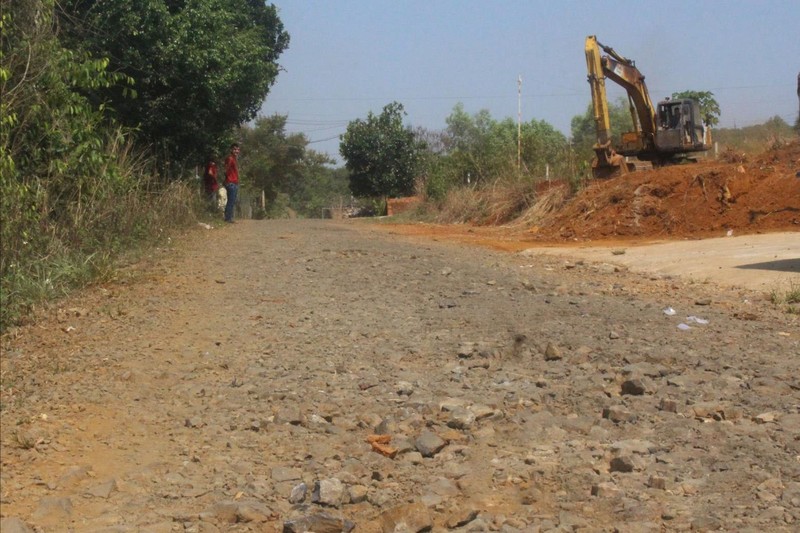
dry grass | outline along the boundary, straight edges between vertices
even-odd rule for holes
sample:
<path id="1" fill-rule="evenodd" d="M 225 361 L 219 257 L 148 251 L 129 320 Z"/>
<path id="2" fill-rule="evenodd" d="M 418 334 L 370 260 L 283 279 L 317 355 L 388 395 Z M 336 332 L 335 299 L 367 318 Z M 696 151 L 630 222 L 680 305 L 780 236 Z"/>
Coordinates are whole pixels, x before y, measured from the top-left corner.
<path id="1" fill-rule="evenodd" d="M 453 224 L 458 223 L 467 223 L 479 225 L 493 225 L 528 226 L 537 225 L 549 214 L 561 207 L 570 196 L 569 188 L 560 184 L 548 188 L 526 180 L 497 180 L 493 184 L 483 187 L 466 187 L 456 188 L 449 191 L 445 199 L 434 206 L 436 211 L 433 217 L 436 222 Z M 536 193 L 537 188 L 543 192 Z"/>
<path id="2" fill-rule="evenodd" d="M 570 190 L 565 186 L 555 186 L 537 195 L 536 199 L 532 206 L 514 221 L 512 225 L 518 226 L 529 227 L 541 224 L 547 216 L 561 208 L 570 197 Z"/>
<path id="3" fill-rule="evenodd" d="M 436 206 L 435 213 L 436 222 L 453 224 L 475 222 L 484 216 L 487 208 L 485 204 L 485 200 L 480 191 L 474 188 L 467 187 L 451 189 L 443 200 Z"/>
<path id="4" fill-rule="evenodd" d="M 9 191 L 18 193 L 13 202 L 4 198 L 3 205 L 17 208 L 3 210 L 3 232 L 0 286 L 0 331 L 31 318 L 37 309 L 48 301 L 62 297 L 74 289 L 113 277 L 118 261 L 144 247 L 155 245 L 174 230 L 194 223 L 198 211 L 202 209 L 194 184 L 179 181 L 163 182 L 151 176 L 152 162 L 144 157 L 133 153 L 130 144 L 120 142 L 118 138 L 112 138 L 107 148 L 113 154 L 104 172 L 95 177 L 84 176 L 82 182 L 71 188 L 62 184 L 68 177 L 31 180 L 30 187 L 14 189 L 7 183 Z"/>

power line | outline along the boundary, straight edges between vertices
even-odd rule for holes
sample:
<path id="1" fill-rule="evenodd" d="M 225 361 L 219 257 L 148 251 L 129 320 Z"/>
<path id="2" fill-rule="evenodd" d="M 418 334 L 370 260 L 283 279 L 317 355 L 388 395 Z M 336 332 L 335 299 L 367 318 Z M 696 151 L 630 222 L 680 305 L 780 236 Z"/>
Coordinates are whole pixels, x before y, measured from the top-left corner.
<path id="1" fill-rule="evenodd" d="M 321 120 L 299 119 L 289 119 L 285 121 L 287 125 L 297 125 L 320 126 L 337 126 L 346 125 L 349 121 L 345 119 L 331 120 Z"/>
<path id="2" fill-rule="evenodd" d="M 270 97 L 267 102 L 326 102 L 349 101 L 357 102 L 368 101 L 376 101 L 399 100 L 405 101 L 426 100 L 465 100 L 488 99 L 509 99 L 510 95 L 430 95 L 428 96 L 395 96 L 375 97 L 371 96 L 351 97 Z M 555 92 L 528 94 L 522 97 L 523 99 L 557 97 L 574 96 L 582 96 L 587 92 L 582 90 Z M 760 89 L 774 87 L 782 87 L 784 84 L 763 84 L 758 85 L 724 86 L 708 88 L 712 91 L 751 89 Z M 652 91 L 658 91 L 656 86 Z"/>
<path id="3" fill-rule="evenodd" d="M 316 140 L 312 141 L 308 141 L 308 144 L 312 144 L 322 142 L 340 138 L 339 137 L 339 135 L 337 135 L 335 136 Z"/>

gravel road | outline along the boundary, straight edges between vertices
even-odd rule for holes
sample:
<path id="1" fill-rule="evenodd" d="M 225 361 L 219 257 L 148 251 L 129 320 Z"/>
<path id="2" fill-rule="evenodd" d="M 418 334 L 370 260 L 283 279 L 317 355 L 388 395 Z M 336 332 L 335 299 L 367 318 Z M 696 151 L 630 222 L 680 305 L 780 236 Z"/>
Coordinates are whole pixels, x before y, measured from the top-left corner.
<path id="1" fill-rule="evenodd" d="M 800 511 L 800 320 L 752 290 L 703 284 L 667 275 L 644 275 L 603 262 L 572 261 L 537 253 L 514 253 L 399 235 L 351 221 L 243 221 L 223 228 L 195 231 L 122 273 L 117 283 L 92 288 L 60 305 L 36 324 L 13 331 L 3 337 L 1 434 L 2 450 L 2 531 L 172 532 L 261 531 L 586 531 L 798 531 Z"/>

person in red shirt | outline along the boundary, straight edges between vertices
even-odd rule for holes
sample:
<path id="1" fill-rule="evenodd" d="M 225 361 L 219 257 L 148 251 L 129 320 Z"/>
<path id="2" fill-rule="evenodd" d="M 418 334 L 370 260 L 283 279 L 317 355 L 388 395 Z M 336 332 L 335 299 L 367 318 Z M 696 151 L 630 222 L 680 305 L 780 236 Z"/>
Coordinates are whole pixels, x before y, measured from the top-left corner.
<path id="1" fill-rule="evenodd" d="M 204 189 L 209 202 L 213 207 L 216 203 L 217 191 L 219 188 L 217 177 L 217 165 L 214 156 L 210 156 L 207 161 L 204 172 L 203 181 L 204 179 Z"/>
<path id="2" fill-rule="evenodd" d="M 238 171 L 238 162 L 237 160 L 240 149 L 238 143 L 233 143 L 230 149 L 230 153 L 225 160 L 225 179 L 224 184 L 227 194 L 227 202 L 225 207 L 224 216 L 225 222 L 232 223 L 234 222 L 233 218 L 235 205 L 238 191 L 239 180 Z"/>

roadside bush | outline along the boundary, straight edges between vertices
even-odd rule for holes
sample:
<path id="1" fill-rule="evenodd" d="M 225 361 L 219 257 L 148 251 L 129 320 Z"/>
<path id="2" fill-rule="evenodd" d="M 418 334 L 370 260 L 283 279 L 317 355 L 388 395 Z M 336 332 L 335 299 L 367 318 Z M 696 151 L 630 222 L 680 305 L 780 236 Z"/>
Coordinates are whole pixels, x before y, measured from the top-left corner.
<path id="1" fill-rule="evenodd" d="M 440 201 L 444 199 L 451 190 L 461 185 L 461 176 L 449 165 L 438 164 L 429 169 L 422 186 L 416 187 L 427 200 Z"/>
<path id="2" fill-rule="evenodd" d="M 130 78 L 107 71 L 108 61 L 62 47 L 55 32 L 53 0 L 21 0 L 0 15 L 0 145 L 0 330 L 24 320 L 36 307 L 87 283 L 112 276 L 115 261 L 144 244 L 153 244 L 161 236 L 192 221 L 200 203 L 194 188 L 181 182 L 164 182 L 157 177 L 152 156 L 133 149 L 131 133 L 115 127 L 104 104 L 85 96 L 95 90 L 116 85 L 129 86 Z"/>
<path id="3" fill-rule="evenodd" d="M 183 181 L 163 182 L 143 172 L 146 159 L 136 164 L 126 159 L 129 153 L 123 150 L 116 153 L 118 160 L 113 164 L 121 177 L 111 181 L 99 175 L 94 181 L 88 181 L 68 200 L 59 199 L 60 204 L 57 211 L 52 210 L 53 194 L 47 183 L 37 182 L 21 184 L 4 179 L 0 188 L 0 212 L 2 216 L 3 235 L 0 267 L 0 330 L 25 321 L 37 307 L 90 283 L 111 279 L 119 260 L 130 257 L 144 246 L 153 246 L 175 230 L 193 223 L 202 205 L 193 185 Z M 107 147 L 111 154 L 120 147 L 112 145 Z"/>

